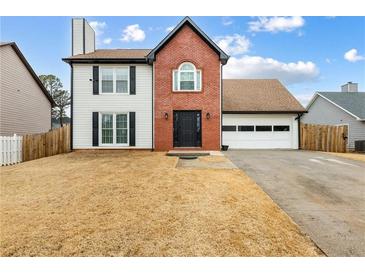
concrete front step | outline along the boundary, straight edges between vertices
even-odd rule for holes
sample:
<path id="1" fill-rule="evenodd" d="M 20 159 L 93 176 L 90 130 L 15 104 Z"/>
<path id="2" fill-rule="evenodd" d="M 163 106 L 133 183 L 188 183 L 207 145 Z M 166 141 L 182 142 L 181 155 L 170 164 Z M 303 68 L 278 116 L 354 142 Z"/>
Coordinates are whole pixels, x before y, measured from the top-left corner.
<path id="1" fill-rule="evenodd" d="M 166 153 L 167 156 L 178 156 L 176 157 L 184 156 L 207 156 L 211 155 L 218 156 L 223 156 L 223 154 L 219 151 L 196 151 L 178 150 L 171 150 Z"/>

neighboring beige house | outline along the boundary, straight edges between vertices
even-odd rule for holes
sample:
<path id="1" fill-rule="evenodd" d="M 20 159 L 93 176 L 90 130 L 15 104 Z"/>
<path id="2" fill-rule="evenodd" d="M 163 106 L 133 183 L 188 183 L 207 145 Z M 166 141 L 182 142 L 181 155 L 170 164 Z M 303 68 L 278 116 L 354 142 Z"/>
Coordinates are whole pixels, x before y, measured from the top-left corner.
<path id="1" fill-rule="evenodd" d="M 6 136 L 15 134 L 20 135 L 46 132 L 51 129 L 51 108 L 55 104 L 51 97 L 17 46 L 15 42 L 3 43 L 1 41 L 0 46 L 0 136 Z"/>

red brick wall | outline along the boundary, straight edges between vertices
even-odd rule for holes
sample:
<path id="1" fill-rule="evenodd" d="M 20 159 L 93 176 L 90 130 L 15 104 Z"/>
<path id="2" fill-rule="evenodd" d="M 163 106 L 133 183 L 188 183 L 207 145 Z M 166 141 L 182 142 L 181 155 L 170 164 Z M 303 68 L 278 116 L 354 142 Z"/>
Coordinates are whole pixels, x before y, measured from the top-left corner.
<path id="1" fill-rule="evenodd" d="M 155 88 L 154 108 L 155 112 L 154 130 L 155 134 L 155 149 L 159 151 L 165 151 L 173 149 L 173 110 L 201 110 L 202 116 L 202 150 L 220 150 L 220 144 L 220 62 L 218 54 L 212 49 L 188 26 L 184 26 L 165 46 L 156 56 L 156 60 L 154 64 Z M 182 62 L 190 62 L 202 71 L 202 92 L 172 92 L 172 76 L 173 70 L 178 68 Z M 206 113 L 210 112 L 210 120 L 206 119 Z M 168 121 L 164 116 L 166 111 L 168 114 Z"/>

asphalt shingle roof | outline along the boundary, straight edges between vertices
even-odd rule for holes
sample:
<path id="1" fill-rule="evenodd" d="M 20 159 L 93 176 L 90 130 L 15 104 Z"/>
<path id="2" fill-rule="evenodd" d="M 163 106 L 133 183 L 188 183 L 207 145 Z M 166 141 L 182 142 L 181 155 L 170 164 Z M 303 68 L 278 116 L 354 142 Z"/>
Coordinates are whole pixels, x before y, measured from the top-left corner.
<path id="1" fill-rule="evenodd" d="M 318 92 L 318 93 L 339 106 L 344 109 L 361 119 L 365 119 L 365 92 Z"/>
<path id="2" fill-rule="evenodd" d="M 228 112 L 291 112 L 296 113 L 305 112 L 304 108 L 286 88 L 276 79 L 223 79 L 223 111 Z"/>
<path id="3" fill-rule="evenodd" d="M 68 57 L 63 60 L 85 59 L 136 59 L 141 59 L 146 58 L 146 57 L 151 50 L 152 49 L 98 49 L 93 52 L 92 52 L 85 54 L 80 54 Z"/>

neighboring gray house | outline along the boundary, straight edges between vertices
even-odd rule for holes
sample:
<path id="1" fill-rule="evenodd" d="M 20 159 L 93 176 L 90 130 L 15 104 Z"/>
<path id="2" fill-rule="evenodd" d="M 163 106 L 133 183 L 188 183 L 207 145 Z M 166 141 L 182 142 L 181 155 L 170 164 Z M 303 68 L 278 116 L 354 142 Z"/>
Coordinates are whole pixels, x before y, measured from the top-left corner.
<path id="1" fill-rule="evenodd" d="M 349 129 L 348 140 L 348 150 L 354 150 L 354 140 L 365 140 L 365 92 L 358 92 L 357 85 L 358 84 L 350 82 L 342 86 L 342 92 L 317 92 L 307 106 L 308 113 L 304 115 L 301 120 L 303 123 L 316 124 L 339 125 L 348 125 Z"/>
<path id="2" fill-rule="evenodd" d="M 51 129 L 51 107 L 55 104 L 51 97 L 17 46 L 13 41 L 9 43 L 0 43 L 0 136 L 7 136 L 15 134 L 21 135 L 46 132 Z"/>

